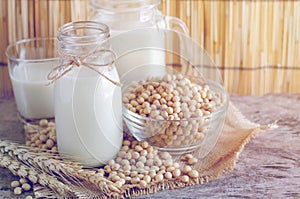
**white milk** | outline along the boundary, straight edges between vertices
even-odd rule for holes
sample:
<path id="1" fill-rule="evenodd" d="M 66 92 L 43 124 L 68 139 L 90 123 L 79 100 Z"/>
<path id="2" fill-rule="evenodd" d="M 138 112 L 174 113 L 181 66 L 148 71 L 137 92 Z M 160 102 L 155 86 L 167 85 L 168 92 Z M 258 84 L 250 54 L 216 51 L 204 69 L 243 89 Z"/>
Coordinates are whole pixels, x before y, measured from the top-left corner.
<path id="1" fill-rule="evenodd" d="M 95 72 L 83 66 L 73 69 L 69 73 L 65 75 L 55 83 L 55 116 L 57 135 L 58 149 L 60 153 L 65 154 L 72 160 L 78 161 L 84 165 L 93 167 L 102 165 L 116 156 L 120 149 L 123 137 L 122 122 L 121 93 L 121 88 L 113 84 Z M 107 67 L 103 67 L 102 72 L 112 80 L 119 81 L 118 75 L 116 69 L 109 71 Z"/>
<path id="2" fill-rule="evenodd" d="M 110 43 L 112 44 L 112 49 L 116 52 L 117 56 L 116 65 L 122 83 L 127 82 L 143 80 L 150 76 L 162 76 L 166 74 L 165 60 L 164 43 L 164 38 L 159 30 L 155 29 L 147 28 L 149 29 L 143 29 L 131 31 L 116 31 L 112 30 L 111 33 Z"/>
<path id="3" fill-rule="evenodd" d="M 54 61 L 47 63 L 22 63 L 14 67 L 10 75 L 13 87 L 14 94 L 18 110 L 22 116 L 28 119 L 47 118 L 54 117 L 53 87 L 52 85 L 47 86 L 48 81 L 47 76 L 51 69 L 57 65 L 59 61 Z"/>

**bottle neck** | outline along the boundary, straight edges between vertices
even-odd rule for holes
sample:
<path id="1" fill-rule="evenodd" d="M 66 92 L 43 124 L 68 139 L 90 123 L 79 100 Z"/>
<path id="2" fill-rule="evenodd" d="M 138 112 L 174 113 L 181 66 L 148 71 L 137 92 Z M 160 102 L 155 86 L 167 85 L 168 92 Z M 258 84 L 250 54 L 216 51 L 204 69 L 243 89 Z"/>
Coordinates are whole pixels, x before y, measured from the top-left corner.
<path id="1" fill-rule="evenodd" d="M 154 27 L 156 24 L 156 17 L 159 12 L 157 8 L 160 0 L 100 0 L 90 0 L 90 4 L 92 9 L 92 20 L 99 21 L 103 23 L 108 25 L 112 31 L 116 31 L 129 30 L 137 28 L 150 27 Z"/>
<path id="2" fill-rule="evenodd" d="M 71 22 L 64 25 L 59 28 L 58 33 L 59 49 L 62 53 L 77 56 L 86 55 L 93 51 L 97 48 L 101 47 L 103 49 L 108 49 L 108 45 L 107 41 L 109 37 L 109 30 L 108 26 L 99 22 L 91 21 L 79 21 L 77 22 Z"/>
<path id="3" fill-rule="evenodd" d="M 115 61 L 115 53 L 110 49 L 109 40 L 109 30 L 108 26 L 102 23 L 93 21 L 79 21 L 77 22 L 70 22 L 60 27 L 58 31 L 59 49 L 61 60 L 61 64 L 53 69 L 48 75 L 48 79 L 54 82 L 66 75 L 68 75 L 72 78 L 84 78 L 101 76 L 115 85 L 121 85 L 117 80 L 111 79 L 111 77 L 103 71 L 112 71 L 112 74 L 117 71 L 112 67 Z"/>

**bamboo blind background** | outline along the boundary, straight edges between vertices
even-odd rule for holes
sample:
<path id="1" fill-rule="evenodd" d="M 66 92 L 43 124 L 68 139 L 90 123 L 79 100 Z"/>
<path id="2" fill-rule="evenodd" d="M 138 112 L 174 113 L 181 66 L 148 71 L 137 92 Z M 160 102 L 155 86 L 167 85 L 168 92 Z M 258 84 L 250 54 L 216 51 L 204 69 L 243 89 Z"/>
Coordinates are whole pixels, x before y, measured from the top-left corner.
<path id="1" fill-rule="evenodd" d="M 300 1 L 279 1 L 275 0 L 259 1 L 222 1 L 212 0 L 208 1 L 198 0 L 186 0 L 176 1 L 162 0 L 160 8 L 167 15 L 171 15 L 180 18 L 186 23 L 189 28 L 191 37 L 205 48 L 216 64 L 221 69 L 225 86 L 230 93 L 252 94 L 259 95 L 271 92 L 300 92 L 300 63 Z"/>
<path id="2" fill-rule="evenodd" d="M 89 13 L 88 0 L 1 0 L 0 14 L 1 18 L 0 23 L 0 60 L 1 64 L 0 69 L 0 97 L 12 95 L 12 90 L 7 68 L 7 62 L 5 52 L 7 45 L 18 40 L 28 38 L 39 37 L 56 36 L 57 30 L 61 25 L 72 21 L 83 20 L 87 20 Z"/>
<path id="3" fill-rule="evenodd" d="M 222 72 L 224 84 L 230 93 L 260 95 L 271 92 L 300 92 L 300 56 L 300 1 L 268 0 L 251 1 L 183 0 L 161 0 L 160 9 L 165 15 L 175 16 L 181 19 L 187 24 L 192 38 L 206 49 L 208 53 Z M 6 60 L 4 52 L 7 44 L 22 38 L 56 35 L 56 28 L 67 22 L 88 18 L 88 0 L 1 0 L 0 15 L 2 19 L 0 23 L 1 36 L 0 43 L 0 62 L 5 66 Z M 6 67 L 0 67 L 1 72 L 0 81 L 0 96 L 9 95 L 11 90 Z"/>

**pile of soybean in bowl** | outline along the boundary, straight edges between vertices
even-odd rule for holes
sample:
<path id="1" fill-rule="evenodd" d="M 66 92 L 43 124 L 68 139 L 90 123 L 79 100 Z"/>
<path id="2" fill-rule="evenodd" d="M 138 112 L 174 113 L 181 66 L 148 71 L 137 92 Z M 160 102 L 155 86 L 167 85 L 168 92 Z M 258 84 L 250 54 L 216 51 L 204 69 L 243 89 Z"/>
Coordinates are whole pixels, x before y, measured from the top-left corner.
<path id="1" fill-rule="evenodd" d="M 143 140 L 147 141 L 152 145 L 161 148 L 183 149 L 194 148 L 202 143 L 209 134 L 211 129 L 218 129 L 213 126 L 223 125 L 224 120 L 227 107 L 228 99 L 225 90 L 214 83 L 210 81 L 196 80 L 180 74 L 173 75 L 168 74 L 161 77 L 151 77 L 145 80 L 137 82 L 133 82 L 124 89 L 123 94 L 123 103 L 124 109 L 123 114 L 127 127 L 137 140 Z"/>

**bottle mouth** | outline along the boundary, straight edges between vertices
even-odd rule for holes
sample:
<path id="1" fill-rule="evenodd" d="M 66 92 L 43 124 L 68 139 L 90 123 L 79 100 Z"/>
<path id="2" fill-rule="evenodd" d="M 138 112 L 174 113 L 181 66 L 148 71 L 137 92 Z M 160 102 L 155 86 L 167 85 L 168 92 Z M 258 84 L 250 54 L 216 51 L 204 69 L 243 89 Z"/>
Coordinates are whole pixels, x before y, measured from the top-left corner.
<path id="1" fill-rule="evenodd" d="M 77 22 L 72 22 L 65 24 L 58 29 L 58 40 L 61 41 L 73 43 L 75 42 L 82 43 L 89 43 L 101 40 L 104 40 L 109 38 L 109 27 L 106 25 L 102 23 L 94 21 L 75 21 Z"/>
<path id="2" fill-rule="evenodd" d="M 102 1 L 96 0 L 90 0 L 90 5 L 95 9 L 100 9 L 105 10 L 108 12 L 124 12 L 141 11 L 141 9 L 152 9 L 153 7 L 157 7 L 160 2 L 160 0 L 100 0 Z"/>

